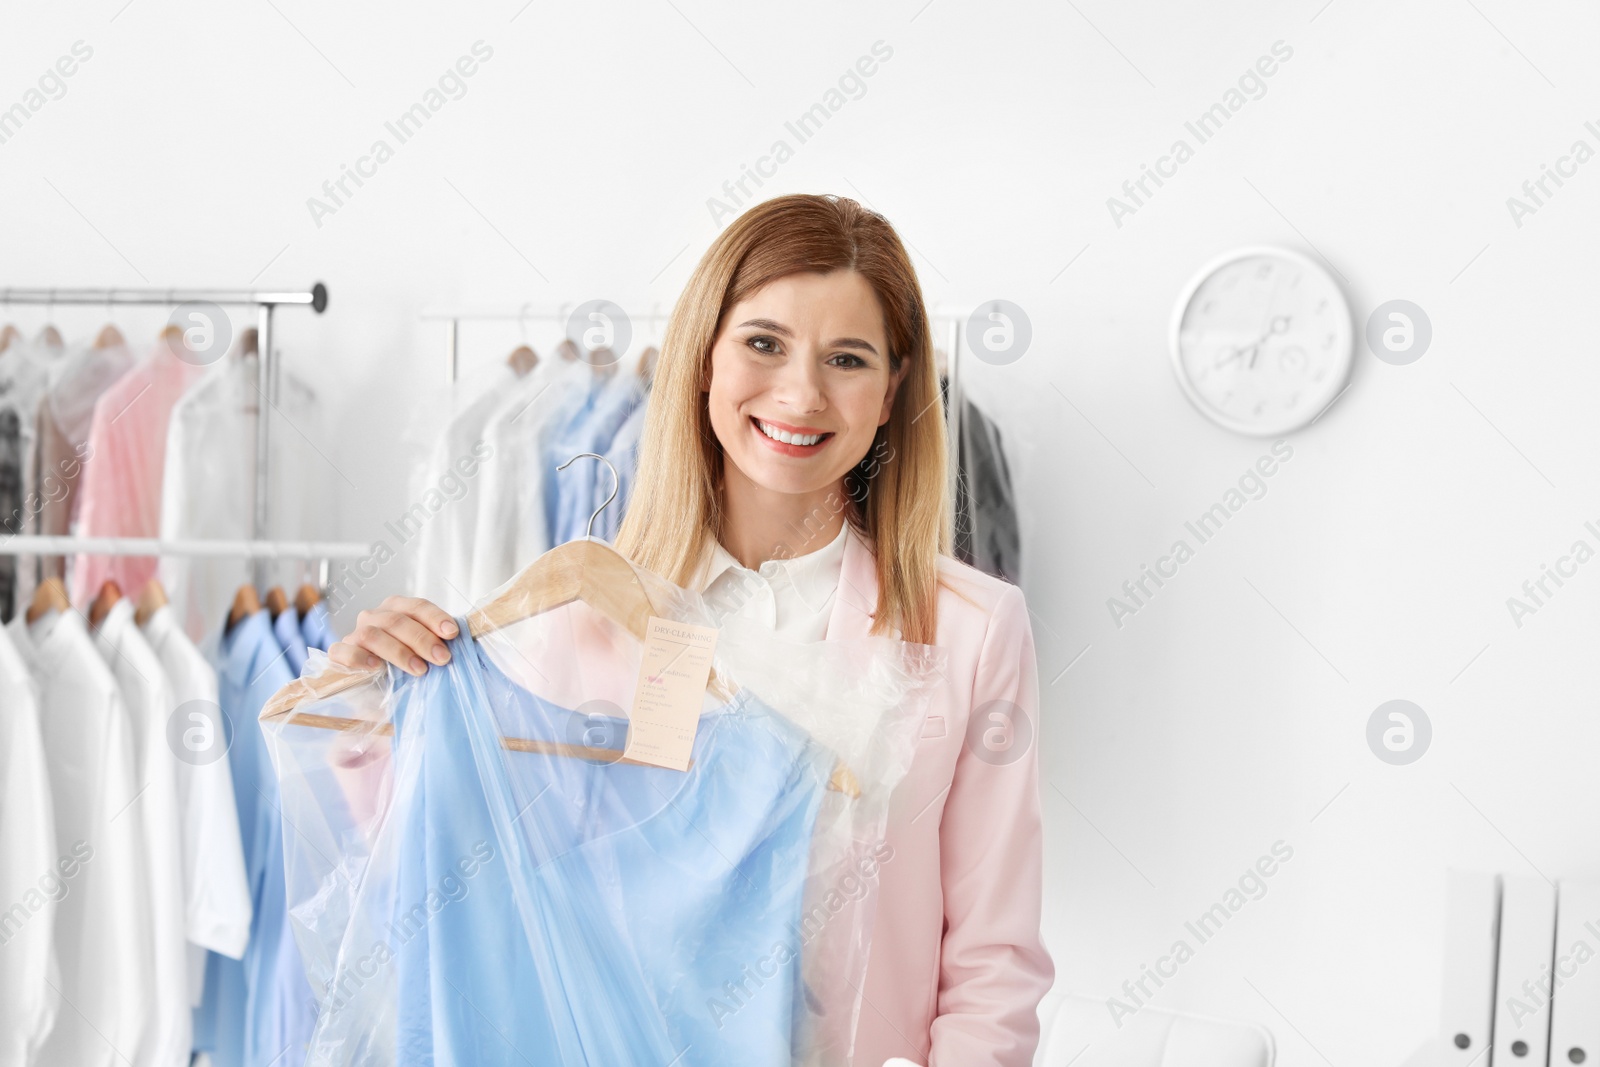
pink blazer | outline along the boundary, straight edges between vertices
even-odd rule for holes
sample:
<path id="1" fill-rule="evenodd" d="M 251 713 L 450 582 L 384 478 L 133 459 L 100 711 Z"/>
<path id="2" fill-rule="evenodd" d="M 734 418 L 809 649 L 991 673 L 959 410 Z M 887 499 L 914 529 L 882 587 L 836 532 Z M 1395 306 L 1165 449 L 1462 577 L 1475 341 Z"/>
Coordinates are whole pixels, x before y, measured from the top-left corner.
<path id="1" fill-rule="evenodd" d="M 851 1067 L 880 1067 L 888 1057 L 899 1056 L 930 1067 L 1030 1067 L 1039 1038 L 1037 1006 L 1054 981 L 1054 965 L 1041 939 L 1042 837 L 1037 755 L 1040 723 L 1036 658 L 1029 617 L 1020 589 L 948 557 L 940 557 L 940 573 L 976 603 L 940 587 L 936 644 L 947 650 L 948 679 L 935 690 L 910 772 L 891 797 L 886 859 L 879 867 L 879 898 Z M 874 551 L 851 528 L 847 537 L 840 582 L 825 637 L 831 641 L 868 635 L 877 599 Z"/>

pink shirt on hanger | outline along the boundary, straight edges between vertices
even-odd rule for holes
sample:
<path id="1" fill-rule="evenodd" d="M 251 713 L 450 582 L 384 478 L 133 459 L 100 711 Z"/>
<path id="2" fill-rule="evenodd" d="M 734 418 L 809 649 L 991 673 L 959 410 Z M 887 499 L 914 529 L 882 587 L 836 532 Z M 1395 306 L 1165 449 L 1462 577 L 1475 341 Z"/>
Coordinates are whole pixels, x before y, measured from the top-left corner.
<path id="1" fill-rule="evenodd" d="M 180 397 L 205 371 L 205 367 L 183 359 L 164 341 L 158 341 L 148 357 L 103 392 L 95 403 L 87 441 L 89 450 L 81 479 L 77 534 L 84 536 L 158 537 L 160 532 L 161 486 L 170 413 Z M 157 557 L 81 555 L 75 557 L 71 581 L 71 599 L 80 606 L 93 598 L 106 580 L 115 580 L 124 592 L 133 597 L 156 574 Z"/>

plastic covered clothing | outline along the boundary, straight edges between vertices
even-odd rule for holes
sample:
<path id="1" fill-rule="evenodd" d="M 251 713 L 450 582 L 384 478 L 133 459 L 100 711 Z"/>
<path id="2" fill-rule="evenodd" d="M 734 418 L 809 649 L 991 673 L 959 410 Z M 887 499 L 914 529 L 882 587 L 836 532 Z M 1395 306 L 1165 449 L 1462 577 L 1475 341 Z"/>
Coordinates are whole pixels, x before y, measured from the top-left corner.
<path id="1" fill-rule="evenodd" d="M 654 724 L 655 706 L 634 698 L 674 668 L 642 678 L 651 653 L 628 630 L 581 600 L 497 626 L 476 614 L 460 618 L 449 661 L 416 678 L 392 668 L 348 690 L 300 705 L 294 715 L 264 723 L 280 781 L 284 819 L 297 828 L 286 855 L 291 917 L 321 1008 L 307 1064 L 833 1064 L 849 1057 L 877 901 L 875 886 L 857 874 L 860 859 L 882 843 L 890 793 L 909 768 L 929 696 L 944 662 L 941 650 L 885 639 L 794 644 L 752 627 L 717 631 L 711 667 L 715 690 L 694 695 L 687 771 L 626 755 Z M 665 637 L 677 623 L 712 628 L 713 618 L 700 598 L 630 566 Z M 351 747 L 382 750 L 383 773 L 356 781 L 347 772 Z M 315 653 L 301 688 L 332 667 Z M 338 731 L 312 725 L 354 719 Z"/>
<path id="2" fill-rule="evenodd" d="M 960 421 L 954 550 L 956 557 L 989 574 L 1019 585 L 1021 580 L 1021 561 L 1019 519 L 1011 475 L 999 429 L 969 397 L 964 397 Z M 940 381 L 948 410 L 948 382 Z"/>
<path id="3" fill-rule="evenodd" d="M 16 341 L 4 349 L 4 358 L 0 358 L 0 533 L 21 534 L 34 532 L 39 505 L 37 486 L 37 411 L 48 383 L 47 366 L 26 342 Z M 29 602 L 34 591 L 33 557 L 0 556 L 0 622 L 9 621 L 17 605 Z"/>
<path id="4" fill-rule="evenodd" d="M 302 637 L 308 649 L 316 648 L 326 652 L 336 640 L 332 630 L 330 616 L 326 602 L 319 600 L 309 608 L 300 621 Z"/>
<path id="5" fill-rule="evenodd" d="M 87 439 L 91 455 L 82 476 L 77 533 L 87 536 L 122 537 L 156 537 L 160 532 L 162 482 L 170 412 L 188 387 L 205 373 L 203 367 L 183 357 L 168 341 L 158 341 L 143 361 L 112 384 L 95 401 Z M 71 585 L 73 602 L 88 603 L 107 580 L 114 580 L 129 593 L 143 588 L 157 571 L 158 559 L 153 557 L 80 554 L 74 560 Z"/>
<path id="6" fill-rule="evenodd" d="M 251 539 L 253 535 L 258 414 L 267 413 L 271 456 L 267 538 L 314 540 L 330 536 L 337 512 L 330 488 L 337 477 L 319 444 L 322 440 L 320 404 L 314 390 L 286 370 L 280 371 L 277 393 L 270 404 L 261 403 L 258 356 L 240 353 L 237 349 L 213 366 L 177 401 L 168 422 L 160 490 L 159 535 L 164 539 Z M 165 556 L 159 561 L 158 576 L 185 632 L 199 644 L 219 624 L 219 613 L 242 583 L 253 582 L 253 562 L 244 558 Z M 282 585 L 292 588 L 310 576 L 305 561 L 269 561 L 263 586 Z"/>
<path id="7" fill-rule="evenodd" d="M 558 465 L 583 453 L 605 454 L 619 431 L 646 396 L 643 383 L 633 373 L 619 373 L 613 365 L 610 377 L 596 382 L 594 399 L 589 409 L 551 444 L 550 453 Z M 557 509 L 552 519 L 553 545 L 586 536 L 590 518 L 611 492 L 612 480 L 604 465 L 585 459 L 556 474 Z"/>

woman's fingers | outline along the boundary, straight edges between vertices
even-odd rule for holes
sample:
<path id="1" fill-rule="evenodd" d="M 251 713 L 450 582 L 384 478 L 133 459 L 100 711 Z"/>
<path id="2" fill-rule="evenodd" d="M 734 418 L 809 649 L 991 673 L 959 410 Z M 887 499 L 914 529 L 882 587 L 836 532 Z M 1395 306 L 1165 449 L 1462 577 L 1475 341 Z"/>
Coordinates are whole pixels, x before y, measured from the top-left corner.
<path id="1" fill-rule="evenodd" d="M 428 662 L 443 664 L 449 661 L 449 653 L 440 638 L 410 614 L 381 609 L 374 611 L 365 611 L 360 614 L 357 626 L 347 639 L 349 643 L 401 668 L 414 675 L 419 675 L 425 671 Z"/>
<path id="2" fill-rule="evenodd" d="M 432 602 L 422 598 L 391 596 L 384 601 L 380 608 L 410 615 L 438 636 L 447 639 L 457 636 L 458 626 L 450 614 Z"/>

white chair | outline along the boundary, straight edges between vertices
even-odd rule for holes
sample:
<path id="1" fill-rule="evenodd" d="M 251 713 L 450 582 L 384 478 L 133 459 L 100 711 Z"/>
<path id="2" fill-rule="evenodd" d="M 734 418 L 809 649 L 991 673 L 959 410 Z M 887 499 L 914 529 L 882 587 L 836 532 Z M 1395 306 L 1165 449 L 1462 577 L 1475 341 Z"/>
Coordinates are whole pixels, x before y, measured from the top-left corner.
<path id="1" fill-rule="evenodd" d="M 1034 1067 L 1161 1067 L 1273 1067 L 1276 1049 L 1271 1032 L 1260 1025 L 1147 1007 L 1124 1019 L 1119 1029 L 1108 1013 L 1104 998 L 1053 991 L 1040 1003 L 1041 1039 Z"/>

